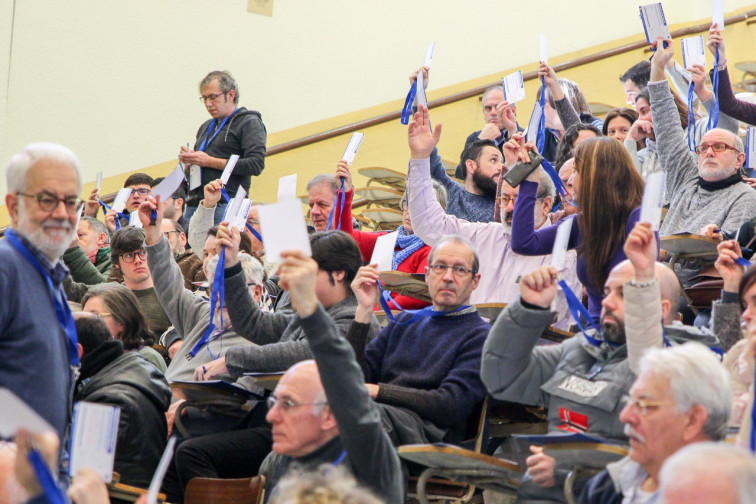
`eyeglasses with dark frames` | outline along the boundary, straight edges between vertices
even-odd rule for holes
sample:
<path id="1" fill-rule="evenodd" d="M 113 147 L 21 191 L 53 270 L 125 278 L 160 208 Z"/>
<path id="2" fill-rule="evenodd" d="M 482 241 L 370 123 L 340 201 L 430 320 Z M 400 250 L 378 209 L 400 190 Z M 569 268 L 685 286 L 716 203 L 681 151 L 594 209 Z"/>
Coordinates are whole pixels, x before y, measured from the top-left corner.
<path id="1" fill-rule="evenodd" d="M 63 197 L 62 198 L 56 195 L 46 191 L 42 191 L 33 195 L 21 192 L 15 194 L 27 197 L 36 200 L 40 209 L 46 212 L 53 212 L 61 202 L 63 202 L 67 212 L 72 215 L 76 213 L 79 206 L 82 201 L 78 196 L 71 195 Z"/>
<path id="2" fill-rule="evenodd" d="M 209 101 L 214 101 L 220 97 L 225 95 L 228 93 L 217 93 L 219 94 L 215 94 L 203 95 L 198 98 L 200 102 L 206 103 Z"/>
<path id="3" fill-rule="evenodd" d="M 133 252 L 126 252 L 121 254 L 120 256 L 125 263 L 132 263 L 138 255 L 140 260 L 144 261 L 146 257 L 146 250 L 141 249 Z"/>
<path id="4" fill-rule="evenodd" d="M 428 266 L 433 273 L 439 275 L 444 275 L 448 269 L 451 269 L 454 275 L 458 278 L 464 277 L 469 274 L 473 273 L 473 270 L 464 267 L 459 265 L 452 266 L 444 264 L 434 264 Z"/>

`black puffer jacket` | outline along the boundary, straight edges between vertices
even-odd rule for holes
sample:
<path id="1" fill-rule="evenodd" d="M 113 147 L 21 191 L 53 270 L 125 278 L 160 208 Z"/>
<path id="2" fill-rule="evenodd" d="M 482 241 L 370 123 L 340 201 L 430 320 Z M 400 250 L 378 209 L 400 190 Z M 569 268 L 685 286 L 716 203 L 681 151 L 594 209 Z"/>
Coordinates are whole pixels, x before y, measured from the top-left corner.
<path id="1" fill-rule="evenodd" d="M 78 381 L 75 401 L 85 401 L 113 405 L 121 408 L 114 468 L 121 476 L 121 483 L 147 488 L 158 464 L 167 441 L 167 426 L 165 413 L 170 404 L 171 391 L 162 373 L 136 351 L 124 353 L 120 341 L 107 341 L 83 357 L 80 377 Z"/>

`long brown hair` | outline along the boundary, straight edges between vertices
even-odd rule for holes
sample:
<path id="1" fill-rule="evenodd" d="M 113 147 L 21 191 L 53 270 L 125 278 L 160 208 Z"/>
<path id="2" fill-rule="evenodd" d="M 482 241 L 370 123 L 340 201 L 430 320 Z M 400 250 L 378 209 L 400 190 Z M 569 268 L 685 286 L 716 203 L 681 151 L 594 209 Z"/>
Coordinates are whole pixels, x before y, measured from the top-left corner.
<path id="1" fill-rule="evenodd" d="M 589 282 L 601 292 L 608 275 L 605 269 L 625 239 L 627 221 L 633 209 L 641 205 L 643 194 L 644 184 L 624 146 L 612 138 L 599 137 L 585 140 L 578 145 L 575 152 L 575 170 L 580 178 L 577 190 L 577 201 L 580 211 L 578 218 L 581 240 L 578 252 L 586 261 Z"/>

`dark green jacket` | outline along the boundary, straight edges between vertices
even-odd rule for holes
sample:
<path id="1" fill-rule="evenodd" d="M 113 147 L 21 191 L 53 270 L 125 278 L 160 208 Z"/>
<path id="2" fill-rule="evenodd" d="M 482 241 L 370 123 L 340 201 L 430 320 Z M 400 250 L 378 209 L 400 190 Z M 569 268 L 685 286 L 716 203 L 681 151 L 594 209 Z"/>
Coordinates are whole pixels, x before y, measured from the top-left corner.
<path id="1" fill-rule="evenodd" d="M 106 246 L 98 250 L 94 265 L 90 260 L 82 248 L 78 246 L 67 249 L 62 258 L 65 264 L 71 272 L 71 276 L 74 281 L 88 285 L 92 285 L 106 282 L 109 273 L 112 267 L 110 256 L 110 247 Z"/>

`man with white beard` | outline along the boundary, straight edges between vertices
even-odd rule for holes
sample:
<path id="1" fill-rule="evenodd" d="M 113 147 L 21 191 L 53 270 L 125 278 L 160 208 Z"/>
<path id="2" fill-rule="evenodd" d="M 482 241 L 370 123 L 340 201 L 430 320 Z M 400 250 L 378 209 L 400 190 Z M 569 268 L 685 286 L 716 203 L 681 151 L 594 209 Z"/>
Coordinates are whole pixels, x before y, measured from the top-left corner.
<path id="1" fill-rule="evenodd" d="M 53 427 L 60 438 L 64 439 L 69 416 L 72 385 L 72 365 L 78 365 L 79 359 L 75 326 L 61 283 L 68 273 L 60 258 L 76 236 L 82 182 L 81 167 L 75 154 L 63 146 L 46 143 L 29 144 L 10 159 L 6 167 L 7 192 L 5 200 L 11 220 L 11 227 L 0 242 L 0 352 L 0 387 L 6 387 L 23 400 Z"/>

